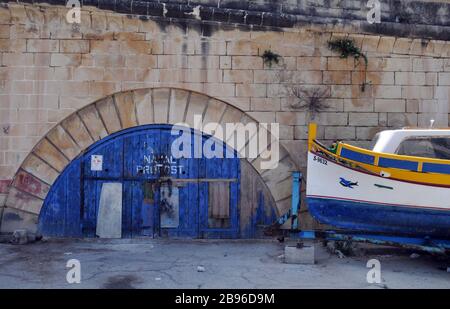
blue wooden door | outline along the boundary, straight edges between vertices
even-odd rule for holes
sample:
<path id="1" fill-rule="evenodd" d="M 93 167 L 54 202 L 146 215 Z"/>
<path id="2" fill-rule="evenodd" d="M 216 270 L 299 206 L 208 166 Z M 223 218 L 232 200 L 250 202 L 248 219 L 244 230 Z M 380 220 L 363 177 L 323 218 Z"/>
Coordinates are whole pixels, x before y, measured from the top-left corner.
<path id="1" fill-rule="evenodd" d="M 102 188 L 106 183 L 121 183 L 119 195 L 122 200 L 121 227 L 122 237 L 189 237 L 236 238 L 239 234 L 238 206 L 239 194 L 239 172 L 240 166 L 238 158 L 174 158 L 171 145 L 178 136 L 171 134 L 171 126 L 151 125 L 125 130 L 114 134 L 94 144 L 83 154 L 72 162 L 60 176 L 52 187 L 45 201 L 40 217 L 40 228 L 43 234 L 55 236 L 73 236 L 96 237 L 96 228 L 99 218 L 99 204 L 101 200 Z M 195 147 L 195 143 L 200 141 L 200 149 L 209 137 L 191 134 L 191 147 Z M 102 163 L 94 166 L 94 161 Z"/>

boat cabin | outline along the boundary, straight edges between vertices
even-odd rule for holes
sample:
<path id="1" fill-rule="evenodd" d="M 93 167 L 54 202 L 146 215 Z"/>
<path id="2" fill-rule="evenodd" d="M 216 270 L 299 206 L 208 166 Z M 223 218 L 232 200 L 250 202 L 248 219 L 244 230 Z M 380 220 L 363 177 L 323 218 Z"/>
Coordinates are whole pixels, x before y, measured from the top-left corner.
<path id="1" fill-rule="evenodd" d="M 372 150 L 375 152 L 421 157 L 450 160 L 450 129 L 401 129 L 399 130 L 387 130 L 380 132 L 374 137 Z"/>

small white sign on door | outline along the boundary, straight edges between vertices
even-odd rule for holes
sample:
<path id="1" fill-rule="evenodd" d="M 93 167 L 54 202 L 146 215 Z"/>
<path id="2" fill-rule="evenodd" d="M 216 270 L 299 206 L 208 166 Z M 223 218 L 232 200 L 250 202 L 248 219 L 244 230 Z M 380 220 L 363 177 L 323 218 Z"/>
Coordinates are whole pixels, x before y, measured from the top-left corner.
<path id="1" fill-rule="evenodd" d="M 102 171 L 103 159 L 103 155 L 91 155 L 91 171 Z"/>

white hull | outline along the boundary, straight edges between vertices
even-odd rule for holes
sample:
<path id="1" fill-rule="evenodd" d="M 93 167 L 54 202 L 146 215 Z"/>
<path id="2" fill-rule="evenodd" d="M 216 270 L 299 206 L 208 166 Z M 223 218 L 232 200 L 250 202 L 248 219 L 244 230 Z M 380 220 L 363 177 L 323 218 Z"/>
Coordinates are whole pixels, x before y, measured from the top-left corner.
<path id="1" fill-rule="evenodd" d="M 309 152 L 308 157 L 307 182 L 307 198 L 319 198 L 340 200 L 392 206 L 397 206 L 438 210 L 450 210 L 450 188 L 419 184 L 385 178 L 354 170 L 325 159 Z M 353 185 L 350 183 L 358 183 Z"/>

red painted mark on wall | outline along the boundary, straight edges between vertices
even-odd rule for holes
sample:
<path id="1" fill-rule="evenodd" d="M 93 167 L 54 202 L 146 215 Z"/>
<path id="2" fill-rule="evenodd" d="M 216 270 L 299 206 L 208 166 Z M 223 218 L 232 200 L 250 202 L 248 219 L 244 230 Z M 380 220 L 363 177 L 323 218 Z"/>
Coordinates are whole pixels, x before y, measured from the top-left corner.
<path id="1" fill-rule="evenodd" d="M 23 171 L 20 171 L 15 178 L 14 181 L 13 185 L 20 190 L 42 198 L 46 195 L 49 189 L 49 186 L 41 182 L 40 180 L 33 176 Z"/>
<path id="2" fill-rule="evenodd" d="M 9 188 L 11 184 L 12 180 L 0 180 L 0 194 L 7 194 L 9 190 Z"/>

